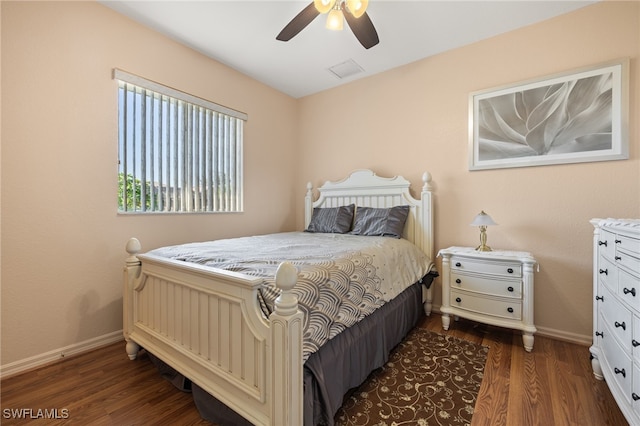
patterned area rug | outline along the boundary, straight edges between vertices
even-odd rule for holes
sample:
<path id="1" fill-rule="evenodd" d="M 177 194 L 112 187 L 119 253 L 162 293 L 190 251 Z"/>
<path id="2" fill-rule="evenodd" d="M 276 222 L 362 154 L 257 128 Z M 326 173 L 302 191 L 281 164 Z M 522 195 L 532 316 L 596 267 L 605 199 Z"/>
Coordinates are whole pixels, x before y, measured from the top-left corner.
<path id="1" fill-rule="evenodd" d="M 336 425 L 342 426 L 353 425 L 382 425 L 389 426 L 412 425 L 426 426 L 439 425 L 452 425 L 461 426 L 470 424 L 478 392 L 480 387 L 489 348 L 456 337 L 438 334 L 418 327 L 411 331 L 405 340 L 395 349 L 386 365 L 372 373 L 367 380 L 347 398 L 335 417 Z"/>

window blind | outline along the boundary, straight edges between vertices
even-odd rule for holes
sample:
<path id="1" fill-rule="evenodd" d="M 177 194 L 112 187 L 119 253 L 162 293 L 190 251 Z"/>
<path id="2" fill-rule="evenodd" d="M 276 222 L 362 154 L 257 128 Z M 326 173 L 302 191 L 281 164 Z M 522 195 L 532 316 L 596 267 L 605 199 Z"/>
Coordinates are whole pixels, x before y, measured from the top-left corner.
<path id="1" fill-rule="evenodd" d="M 119 113 L 119 212 L 164 212 L 173 213 L 196 212 L 242 212 L 243 164 L 243 125 L 248 115 L 220 105 L 119 70 L 114 70 L 114 77 L 119 83 L 118 99 Z"/>

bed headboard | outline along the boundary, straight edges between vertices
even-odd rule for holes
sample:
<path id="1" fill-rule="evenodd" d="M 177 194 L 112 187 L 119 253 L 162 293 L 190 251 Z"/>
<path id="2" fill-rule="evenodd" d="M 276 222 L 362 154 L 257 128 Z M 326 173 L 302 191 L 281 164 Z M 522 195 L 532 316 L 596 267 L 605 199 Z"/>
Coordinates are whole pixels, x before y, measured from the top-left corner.
<path id="1" fill-rule="evenodd" d="M 334 182 L 328 181 L 318 188 L 320 194 L 317 200 L 313 201 L 313 188 L 311 182 L 307 186 L 307 193 L 305 199 L 305 229 L 309 225 L 314 207 L 335 207 L 352 204 L 365 207 L 387 208 L 402 205 L 410 205 L 410 211 L 404 230 L 403 237 L 417 245 L 434 261 L 433 216 L 431 186 L 431 176 L 427 171 L 422 176 L 423 184 L 420 199 L 415 199 L 409 192 L 410 183 L 403 176 L 397 176 L 390 178 L 379 177 L 372 170 L 357 170 L 343 180 Z"/>

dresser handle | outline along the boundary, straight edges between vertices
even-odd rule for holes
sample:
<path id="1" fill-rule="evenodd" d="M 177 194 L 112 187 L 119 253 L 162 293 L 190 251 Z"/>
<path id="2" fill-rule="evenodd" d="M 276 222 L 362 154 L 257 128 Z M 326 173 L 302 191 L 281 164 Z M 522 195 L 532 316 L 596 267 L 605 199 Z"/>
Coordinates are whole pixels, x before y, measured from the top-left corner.
<path id="1" fill-rule="evenodd" d="M 598 245 L 600 246 L 604 245 L 606 248 L 607 244 L 607 241 L 598 241 Z"/>
<path id="2" fill-rule="evenodd" d="M 511 307 L 508 307 L 507 310 L 509 313 L 513 313 L 514 311 L 515 310 Z"/>
<path id="3" fill-rule="evenodd" d="M 604 334 L 605 333 L 601 332 L 596 331 L 595 334 L 597 336 L 604 338 Z"/>
<path id="4" fill-rule="evenodd" d="M 460 262 L 456 262 L 455 266 L 457 267 L 461 267 L 461 263 Z"/>
<path id="5" fill-rule="evenodd" d="M 510 286 L 506 289 L 510 292 L 513 292 L 514 291 L 514 287 Z"/>
<path id="6" fill-rule="evenodd" d="M 622 241 L 621 240 L 617 240 L 616 238 L 615 243 L 617 244 L 621 244 Z"/>
<path id="7" fill-rule="evenodd" d="M 639 342 L 634 339 L 632 339 L 632 346 L 636 347 L 639 346 L 640 346 L 640 342 Z"/>
<path id="8" fill-rule="evenodd" d="M 614 324 L 616 328 L 623 328 L 621 329 L 626 330 L 626 326 L 625 322 L 620 323 L 616 321 Z"/>
<path id="9" fill-rule="evenodd" d="M 633 394 L 632 392 L 632 397 L 634 401 L 638 401 L 640 399 L 640 395 L 639 397 L 635 392 Z"/>
<path id="10" fill-rule="evenodd" d="M 515 271 L 511 268 L 509 268 L 508 267 L 507 272 L 511 274 L 512 273 Z"/>
<path id="11" fill-rule="evenodd" d="M 596 296 L 595 299 L 597 300 L 604 301 L 604 297 L 602 296 Z"/>
<path id="12" fill-rule="evenodd" d="M 609 275 L 608 274 L 608 269 L 600 269 L 599 272 L 601 274 Z"/>
<path id="13" fill-rule="evenodd" d="M 462 283 L 461 282 L 461 281 L 459 278 L 454 281 L 458 284 Z"/>
<path id="14" fill-rule="evenodd" d="M 613 369 L 615 374 L 620 374 L 624 377 L 626 378 L 626 373 L 624 368 L 622 369 L 618 369 L 617 367 Z"/>
<path id="15" fill-rule="evenodd" d="M 627 294 L 631 293 L 634 298 L 636 296 L 636 292 L 635 288 L 629 289 L 625 287 L 624 289 L 623 287 L 623 293 L 626 294 Z"/>
<path id="16" fill-rule="evenodd" d="M 458 303 L 460 303 L 462 301 L 460 297 L 458 297 L 454 300 Z"/>

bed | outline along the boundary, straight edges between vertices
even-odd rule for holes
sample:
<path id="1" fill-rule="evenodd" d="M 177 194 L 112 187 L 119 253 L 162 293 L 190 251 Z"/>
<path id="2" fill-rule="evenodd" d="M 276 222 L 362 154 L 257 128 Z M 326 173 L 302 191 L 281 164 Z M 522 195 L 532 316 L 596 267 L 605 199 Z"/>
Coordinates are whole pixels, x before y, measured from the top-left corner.
<path id="1" fill-rule="evenodd" d="M 305 231 L 243 238 L 222 241 L 224 252 L 237 243 L 247 255 L 239 259 L 222 256 L 217 252 L 201 253 L 215 249 L 204 243 L 167 247 L 141 254 L 141 243 L 133 237 L 125 246 L 128 253 L 124 270 L 123 329 L 128 357 L 134 360 L 142 347 L 166 367 L 191 383 L 198 408 L 203 416 L 213 421 L 265 425 L 331 424 L 346 392 L 363 381 L 370 372 L 384 364 L 390 351 L 410 330 L 424 313 L 430 315 L 432 303 L 431 283 L 436 274 L 434 267 L 432 194 L 429 174 L 425 172 L 419 200 L 410 195 L 409 182 L 401 176 L 383 178 L 368 170 L 359 170 L 340 181 L 328 181 L 318 189 L 319 197 L 314 202 L 314 188 L 308 183 L 305 201 Z M 341 247 L 365 240 L 414 246 L 425 259 L 418 262 L 415 280 L 403 275 L 412 265 L 398 266 L 395 262 L 406 257 L 397 247 L 394 256 L 368 255 L 354 260 L 339 274 L 368 275 L 366 283 L 349 291 L 349 284 L 323 276 L 332 292 L 348 293 L 329 325 L 311 306 L 326 305 L 337 296 L 309 295 L 313 287 L 306 282 L 321 272 L 308 272 L 297 254 L 287 251 L 301 241 L 303 257 L 316 258 L 329 249 L 330 239 Z M 353 235 L 369 213 L 374 217 L 387 210 L 387 223 L 394 222 L 396 213 L 400 212 L 402 228 L 376 230 L 377 234 Z M 287 248 L 286 255 L 261 260 L 256 271 L 247 268 L 258 262 L 249 248 L 262 238 L 277 238 L 268 244 Z M 344 210 L 354 215 L 347 232 L 317 228 L 323 214 L 333 217 L 333 223 L 344 222 Z M 322 338 L 310 338 L 310 328 L 322 329 Z M 373 290 L 379 297 L 360 294 L 365 287 Z M 373 258 L 382 259 L 383 267 L 367 263 Z M 398 288 L 395 281 L 411 279 Z M 313 252 L 309 246 L 321 247 L 320 253 Z M 315 261 L 326 269 L 326 261 Z M 395 274 L 387 277 L 387 269 Z"/>

